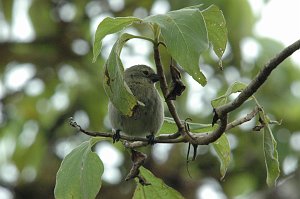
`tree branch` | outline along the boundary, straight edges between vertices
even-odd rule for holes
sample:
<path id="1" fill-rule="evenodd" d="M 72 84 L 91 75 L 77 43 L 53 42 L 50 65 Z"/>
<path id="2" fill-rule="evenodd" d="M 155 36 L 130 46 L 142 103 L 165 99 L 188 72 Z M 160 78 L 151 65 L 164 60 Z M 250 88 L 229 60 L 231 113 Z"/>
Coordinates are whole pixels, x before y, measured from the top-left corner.
<path id="1" fill-rule="evenodd" d="M 189 132 L 187 128 L 185 128 L 184 124 L 180 119 L 176 111 L 175 104 L 170 100 L 166 100 L 170 112 L 178 128 L 178 132 L 171 134 L 162 134 L 154 138 L 154 143 L 174 143 L 189 142 L 196 145 L 206 145 L 215 141 L 225 132 L 241 124 L 249 121 L 254 118 L 261 109 L 260 107 L 257 107 L 251 112 L 244 117 L 236 120 L 228 124 L 228 114 L 240 106 L 260 88 L 274 69 L 288 57 L 296 51 L 300 49 L 300 39 L 294 43 L 286 48 L 267 63 L 264 67 L 250 83 L 238 96 L 238 97 L 231 102 L 215 109 L 215 114 L 217 114 L 218 126 L 212 133 L 195 133 Z M 157 72 L 160 76 L 160 86 L 164 96 L 166 98 L 168 91 L 168 87 L 166 79 L 160 59 L 158 48 L 158 43 L 154 47 L 154 57 L 157 68 Z M 124 145 L 127 147 L 132 148 L 144 146 L 148 145 L 148 139 L 143 137 L 138 137 L 121 134 L 119 139 L 125 140 Z M 74 127 L 79 131 L 93 137 L 99 136 L 102 137 L 109 137 L 113 138 L 114 133 L 100 132 L 90 132 L 83 129 L 71 118 L 70 121 L 70 125 Z M 192 137 L 186 136 L 188 133 Z"/>
<path id="2" fill-rule="evenodd" d="M 259 87 L 263 84 L 274 69 L 282 62 L 296 51 L 300 49 L 300 39 L 284 49 L 276 56 L 267 63 L 264 67 L 257 75 L 249 84 L 238 96 L 238 97 L 231 102 L 215 109 L 215 113 L 216 113 L 219 120 L 220 120 L 220 124 L 218 128 L 213 132 L 204 137 L 199 137 L 195 143 L 200 145 L 203 144 L 207 144 L 211 143 L 215 141 L 226 131 L 227 121 L 227 117 L 228 113 L 236 109 L 240 106 L 250 97 L 256 92 Z"/>
<path id="3" fill-rule="evenodd" d="M 174 138 L 174 134 L 161 134 L 155 137 L 153 143 L 179 143 L 190 142 L 194 144 L 193 140 L 200 139 L 201 139 L 201 144 L 194 142 L 199 145 L 202 144 L 209 144 L 209 139 L 212 139 L 205 136 L 209 135 L 209 133 L 193 133 L 189 131 L 188 130 L 188 134 L 193 137 L 190 140 L 187 136 L 185 137 L 181 136 L 181 137 Z M 130 148 L 136 148 L 145 146 L 149 145 L 149 140 L 145 137 L 143 137 L 129 136 L 125 134 L 121 134 L 123 132 L 120 132 L 120 136 L 120 140 L 123 140 L 123 143 L 125 147 Z M 108 137 L 113 138 L 114 134 L 115 133 L 105 132 L 97 132 L 84 130 L 81 126 L 76 123 L 73 118 L 70 118 L 69 123 L 71 126 L 75 128 L 79 131 L 87 135 L 94 137 Z M 225 131 L 229 130 L 243 123 L 250 121 L 261 109 L 257 106 L 255 109 L 244 117 L 236 120 L 230 123 L 226 126 Z"/>
<path id="4" fill-rule="evenodd" d="M 226 131 L 227 131 L 231 129 L 244 123 L 249 121 L 256 116 L 259 112 L 259 111 L 263 110 L 259 107 L 254 107 L 256 108 L 245 116 L 245 117 L 235 120 L 232 122 L 228 124 L 227 124 L 225 132 Z"/>
<path id="5" fill-rule="evenodd" d="M 261 87 L 263 83 L 267 80 L 268 77 L 275 68 L 287 58 L 293 54 L 296 51 L 300 49 L 300 39 L 289 46 L 282 50 L 279 54 L 269 61 L 257 75 L 249 84 L 238 96 L 237 98 L 230 103 L 227 104 L 216 109 L 218 114 L 222 112 L 227 113 L 228 113 L 234 110 L 240 106 L 250 97 L 257 91 L 257 89 Z"/>
<path id="6" fill-rule="evenodd" d="M 104 132 L 88 131 L 84 129 L 71 117 L 69 120 L 69 124 L 73 127 L 77 129 L 79 131 L 87 135 L 94 137 L 107 137 L 114 138 L 112 137 L 116 134 L 112 132 Z M 162 134 L 160 135 L 155 137 L 154 139 L 154 143 L 176 143 L 187 142 L 182 138 L 184 137 L 180 137 L 174 138 L 173 134 Z M 122 134 L 122 130 L 120 133 L 120 140 L 124 140 L 132 142 L 137 142 L 139 143 L 138 146 L 144 146 L 149 145 L 149 139 L 145 137 L 131 136 L 130 135 Z M 136 143 L 132 145 L 136 147 L 137 143 Z"/>

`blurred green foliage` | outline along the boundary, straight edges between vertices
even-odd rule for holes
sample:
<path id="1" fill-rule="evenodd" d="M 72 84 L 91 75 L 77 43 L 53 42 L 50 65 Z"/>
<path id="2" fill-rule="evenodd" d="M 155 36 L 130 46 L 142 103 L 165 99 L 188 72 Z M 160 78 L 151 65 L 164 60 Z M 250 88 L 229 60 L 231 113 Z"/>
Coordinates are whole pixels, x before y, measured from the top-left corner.
<path id="1" fill-rule="evenodd" d="M 42 1 L 38 0 L 26 1 L 1 0 L 0 5 L 0 72 L 0 186 L 10 192 L 16 198 L 54 198 L 55 177 L 62 159 L 73 148 L 89 138 L 79 133 L 68 125 L 68 118 L 72 116 L 82 127 L 97 131 L 110 131 L 106 116 L 107 110 L 107 98 L 103 89 L 103 66 L 108 50 L 104 50 L 96 63 L 92 63 L 92 45 L 94 32 L 99 22 L 106 16 L 132 16 L 145 17 L 150 14 L 154 1 L 120 0 L 118 4 L 104 0 L 98 1 L 78 0 L 72 1 L 62 0 Z M 232 162 L 223 181 L 220 181 L 219 164 L 218 160 L 209 146 L 199 147 L 197 160 L 187 165 L 185 160 L 187 144 L 178 144 L 168 147 L 164 145 L 145 148 L 149 155 L 146 167 L 172 187 L 179 191 L 185 198 L 196 198 L 197 190 L 209 182 L 219 192 L 230 198 L 237 196 L 246 196 L 259 198 L 285 198 L 299 195 L 299 169 L 290 173 L 283 172 L 280 177 L 280 187 L 269 190 L 265 182 L 266 174 L 263 153 L 262 133 L 250 131 L 255 123 L 241 127 L 236 128 L 228 132 L 232 155 Z M 212 118 L 212 109 L 210 102 L 213 98 L 223 95 L 232 81 L 249 82 L 266 62 L 285 47 L 278 42 L 268 38 L 260 38 L 253 34 L 254 25 L 257 20 L 246 0 L 235 1 L 201 0 L 205 8 L 215 3 L 224 13 L 228 31 L 228 52 L 223 59 L 224 71 L 219 70 L 218 60 L 208 51 L 201 60 L 203 70 L 207 73 L 208 85 L 203 88 L 199 85 L 197 99 L 190 93 L 195 87 L 189 85 L 186 92 L 175 102 L 182 119 L 189 117 L 195 122 L 210 123 Z M 284 171 L 293 165 L 299 166 L 299 148 L 292 147 L 299 138 L 300 125 L 299 121 L 300 111 L 299 95 L 293 94 L 292 90 L 299 87 L 299 67 L 287 59 L 270 77 L 264 86 L 257 92 L 256 97 L 272 119 L 282 120 L 281 126 L 271 126 L 278 143 L 279 160 Z M 130 167 L 130 157 L 119 143 L 114 146 L 123 156 L 124 162 L 118 166 L 122 179 L 115 184 L 104 181 L 101 190 L 99 198 L 132 198 L 135 183 L 122 181 Z M 13 7 L 21 2 L 29 2 L 28 16 L 33 29 L 33 36 L 27 40 L 21 40 L 15 37 L 12 28 L 20 11 Z M 249 60 L 242 52 L 241 45 L 244 40 L 249 38 L 258 44 L 261 50 L 256 58 Z M 195 0 L 184 1 L 161 1 L 172 10 L 200 3 Z M 255 103 L 247 102 L 244 106 L 230 115 L 231 120 L 251 111 Z M 162 163 L 157 160 L 157 148 L 164 148 L 168 155 Z M 202 109 L 198 111 L 188 109 L 187 103 L 201 104 Z M 128 46 L 127 60 L 134 58 L 132 46 Z M 136 27 L 135 31 L 147 35 L 148 29 Z M 103 44 L 104 49 L 112 45 L 114 39 Z M 21 36 L 27 27 L 23 27 L 16 32 Z M 152 52 L 146 60 L 153 64 Z M 169 58 L 167 58 L 162 62 L 168 67 Z M 187 173 L 188 166 L 192 179 Z M 184 75 L 186 83 L 188 78 Z"/>

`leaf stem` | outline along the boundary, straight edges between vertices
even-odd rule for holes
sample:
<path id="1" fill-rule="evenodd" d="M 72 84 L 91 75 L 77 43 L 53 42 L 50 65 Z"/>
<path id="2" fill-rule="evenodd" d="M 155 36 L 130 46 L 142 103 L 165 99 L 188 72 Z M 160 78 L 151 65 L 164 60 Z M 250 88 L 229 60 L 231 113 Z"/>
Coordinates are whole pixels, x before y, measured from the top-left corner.
<path id="1" fill-rule="evenodd" d="M 155 41 L 151 38 L 143 36 L 139 36 L 135 35 L 134 38 L 141 39 L 149 41 L 154 44 L 155 44 Z"/>

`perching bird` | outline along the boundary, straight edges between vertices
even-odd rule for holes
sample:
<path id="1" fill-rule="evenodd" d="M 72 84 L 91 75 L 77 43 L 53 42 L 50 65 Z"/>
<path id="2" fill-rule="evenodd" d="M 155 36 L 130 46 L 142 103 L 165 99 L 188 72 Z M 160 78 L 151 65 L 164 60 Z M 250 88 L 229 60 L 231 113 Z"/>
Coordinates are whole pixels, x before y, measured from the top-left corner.
<path id="1" fill-rule="evenodd" d="M 133 115 L 131 117 L 124 115 L 118 110 L 114 106 L 110 101 L 108 108 L 109 113 L 109 117 L 112 127 L 116 131 L 117 135 L 120 131 L 128 135 L 134 135 L 145 136 L 149 138 L 149 142 L 153 141 L 154 135 L 158 132 L 162 125 L 164 117 L 164 111 L 162 101 L 158 92 L 154 85 L 159 79 L 159 76 L 149 67 L 145 65 L 135 65 L 125 70 L 124 75 L 124 79 L 126 83 L 138 101 L 141 102 L 137 106 L 133 111 Z"/>

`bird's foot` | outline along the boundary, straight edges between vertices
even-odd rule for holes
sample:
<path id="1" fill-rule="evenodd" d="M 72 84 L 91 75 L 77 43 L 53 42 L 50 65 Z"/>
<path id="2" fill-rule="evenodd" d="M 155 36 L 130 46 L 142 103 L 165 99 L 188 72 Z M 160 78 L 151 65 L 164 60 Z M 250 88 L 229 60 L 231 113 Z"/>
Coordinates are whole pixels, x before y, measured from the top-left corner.
<path id="1" fill-rule="evenodd" d="M 115 133 L 112 138 L 113 139 L 113 143 L 118 142 L 120 139 L 120 131 L 122 130 L 118 129 L 115 131 Z"/>
<path id="2" fill-rule="evenodd" d="M 154 134 L 149 134 L 151 135 L 147 135 L 146 137 L 148 140 L 148 144 L 153 145 L 155 144 L 155 138 Z"/>

